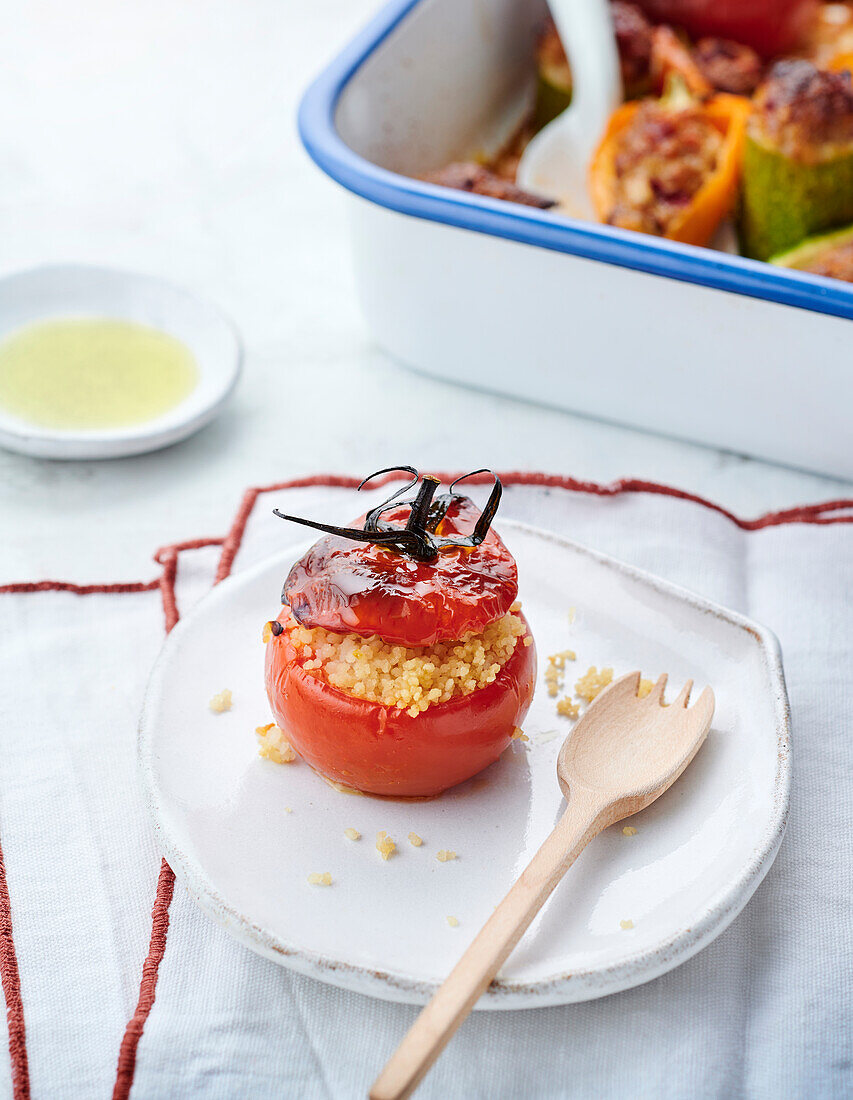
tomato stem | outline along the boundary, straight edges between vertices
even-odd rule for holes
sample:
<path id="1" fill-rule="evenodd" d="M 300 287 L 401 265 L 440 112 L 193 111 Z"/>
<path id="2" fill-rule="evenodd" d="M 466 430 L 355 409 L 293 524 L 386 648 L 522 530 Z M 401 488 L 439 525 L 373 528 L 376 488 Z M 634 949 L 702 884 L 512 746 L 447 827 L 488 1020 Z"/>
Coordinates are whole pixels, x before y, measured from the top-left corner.
<path id="1" fill-rule="evenodd" d="M 410 515 L 406 525 L 406 530 L 422 535 L 426 535 L 432 500 L 440 483 L 438 479 L 430 475 L 425 475 L 422 481 L 416 499 L 412 502 Z"/>
<path id="2" fill-rule="evenodd" d="M 432 475 L 421 477 L 413 467 L 395 467 L 371 475 L 362 482 L 362 486 L 378 474 L 398 470 L 413 474 L 413 481 L 401 490 L 397 490 L 386 502 L 367 513 L 364 528 L 341 527 L 284 514 L 274 508 L 274 514 L 280 518 L 329 534 L 359 542 L 372 543 L 426 562 L 434 560 L 442 550 L 474 547 L 484 541 L 501 498 L 502 486 L 499 478 L 493 474 L 494 484 L 487 503 L 470 535 L 453 538 L 443 538 L 435 533 L 452 500 L 465 499 L 455 491 L 456 484 L 470 477 L 492 472 L 485 469 L 474 471 L 459 478 L 450 485 L 450 493 L 434 498 L 441 481 Z M 383 513 L 407 506 L 411 509 L 405 527 L 394 526 L 391 522 L 380 525 Z M 413 501 L 394 503 L 399 496 L 420 480 L 421 484 Z"/>

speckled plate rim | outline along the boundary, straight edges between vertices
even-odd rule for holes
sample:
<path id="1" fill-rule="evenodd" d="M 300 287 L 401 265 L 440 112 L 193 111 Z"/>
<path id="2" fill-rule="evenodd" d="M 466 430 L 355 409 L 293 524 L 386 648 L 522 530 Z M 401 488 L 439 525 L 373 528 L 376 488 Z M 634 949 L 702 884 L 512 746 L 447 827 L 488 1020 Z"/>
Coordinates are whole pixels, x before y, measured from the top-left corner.
<path id="1" fill-rule="evenodd" d="M 0 306 L 0 339 L 24 325 L 67 316 L 115 316 L 131 321 L 151 322 L 140 319 L 135 297 L 141 292 L 155 297 L 185 319 L 194 316 L 193 326 L 204 327 L 216 337 L 218 362 L 212 367 L 209 358 L 196 355 L 200 383 L 179 403 L 147 421 L 111 429 L 52 429 L 31 423 L 0 408 L 0 447 L 29 456 L 49 459 L 94 460 L 135 456 L 164 448 L 193 435 L 217 416 L 234 392 L 242 372 L 244 349 L 238 327 L 215 303 L 172 281 L 155 275 L 91 263 L 50 263 L 0 274 L 0 294 L 22 283 L 26 289 L 28 282 L 36 288 L 29 291 L 34 308 L 25 312 L 26 317 L 6 330 Z M 39 307 L 38 283 L 66 280 L 70 286 L 81 280 L 112 282 L 111 293 L 119 301 L 117 287 L 124 287 L 124 301 L 134 300 L 134 306 L 115 311 L 100 304 L 107 299 L 94 296 L 85 308 L 59 308 L 45 313 Z"/>
<path id="2" fill-rule="evenodd" d="M 600 998 L 651 981 L 691 958 L 726 929 L 744 907 L 770 869 L 784 836 L 789 805 L 791 777 L 790 714 L 779 643 L 774 634 L 762 625 L 682 587 L 557 534 L 516 521 L 504 520 L 501 529 L 515 530 L 546 541 L 591 560 L 616 573 L 745 631 L 759 648 L 772 694 L 776 735 L 776 768 L 773 785 L 773 810 L 766 827 L 740 871 L 715 896 L 691 925 L 649 951 L 635 952 L 607 966 L 576 969 L 531 983 L 497 979 L 476 1004 L 478 1009 L 517 1009 L 551 1006 Z M 202 866 L 185 853 L 166 825 L 168 814 L 160 804 L 152 755 L 152 705 L 172 651 L 184 633 L 191 631 L 201 601 L 170 633 L 153 668 L 144 699 L 138 730 L 138 760 L 145 800 L 153 822 L 157 843 L 175 874 L 199 906 L 236 939 L 255 952 L 288 968 L 342 988 L 396 1002 L 423 1004 L 435 993 L 436 985 L 412 977 L 343 962 L 284 942 L 232 906 L 214 889 Z M 268 570 L 272 561 L 290 562 L 311 545 L 310 541 L 295 545 L 222 582 L 216 590 L 236 585 Z"/>

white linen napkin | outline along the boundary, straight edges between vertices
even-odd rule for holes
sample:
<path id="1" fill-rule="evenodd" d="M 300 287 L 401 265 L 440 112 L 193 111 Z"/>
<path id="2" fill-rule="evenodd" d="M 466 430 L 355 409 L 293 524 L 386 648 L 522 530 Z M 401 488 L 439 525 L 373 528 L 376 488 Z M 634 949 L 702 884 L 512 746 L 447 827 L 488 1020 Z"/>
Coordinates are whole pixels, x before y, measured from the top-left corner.
<path id="1" fill-rule="evenodd" d="M 15 998 L 12 962 L 17 961 L 32 1097 L 106 1097 L 114 1088 L 120 1043 L 126 1044 L 119 1094 L 142 1098 L 348 1098 L 363 1095 L 415 1016 L 416 1010 L 337 990 L 256 957 L 205 917 L 176 883 L 159 974 L 148 968 L 146 987 L 157 991 L 136 1047 L 124 1032 L 136 1010 L 161 859 L 141 799 L 135 765 L 136 723 L 146 678 L 163 638 L 164 616 L 160 590 L 82 594 L 54 591 L 0 592 L 0 835 L 11 907 L 14 956 L 0 896 L 0 959 L 8 1005 Z M 795 772 L 788 834 L 770 874 L 733 925 L 700 954 L 656 981 L 597 1001 L 549 1009 L 477 1013 L 466 1023 L 417 1093 L 427 1097 L 757 1097 L 839 1097 L 853 1095 L 853 1014 L 850 819 L 853 710 L 853 524 L 789 523 L 745 531 L 725 516 L 692 502 L 643 492 L 605 497 L 532 486 L 509 486 L 500 514 L 555 530 L 686 586 L 767 624 L 781 639 L 792 709 Z M 305 536 L 271 516 L 272 506 L 300 515 L 348 520 L 383 494 L 356 501 L 351 489 L 313 487 L 260 494 L 233 562 L 235 572 Z M 178 554 L 176 606 L 183 614 L 204 594 L 216 574 L 220 548 L 207 546 Z M 17 1088 L 0 1023 L 0 1097 L 26 1097 L 20 1045 L 16 1047 Z M 12 1039 L 22 1038 L 13 1003 Z"/>

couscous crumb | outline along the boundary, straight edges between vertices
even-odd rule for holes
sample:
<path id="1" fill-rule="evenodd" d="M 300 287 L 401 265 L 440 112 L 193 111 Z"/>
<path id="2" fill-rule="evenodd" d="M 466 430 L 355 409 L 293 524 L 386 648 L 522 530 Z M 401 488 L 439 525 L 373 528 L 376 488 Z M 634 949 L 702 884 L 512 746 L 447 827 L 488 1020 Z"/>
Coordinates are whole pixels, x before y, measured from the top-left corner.
<path id="1" fill-rule="evenodd" d="M 595 666 L 590 666 L 586 674 L 575 683 L 575 695 L 589 703 L 593 701 L 613 680 L 613 668 L 603 668 L 599 671 Z"/>
<path id="2" fill-rule="evenodd" d="M 307 880 L 310 885 L 330 886 L 332 883 L 332 877 L 330 872 L 318 873 L 310 873 Z"/>
<path id="3" fill-rule="evenodd" d="M 259 740 L 259 746 L 258 751 L 260 756 L 278 764 L 293 763 L 297 757 L 295 751 L 280 730 L 275 724 L 271 723 L 264 726 L 256 727 L 255 732 Z"/>
<path id="4" fill-rule="evenodd" d="M 348 839 L 352 841 L 358 841 L 361 837 L 360 832 L 353 827 L 347 827 L 344 832 L 344 834 Z"/>
<path id="5" fill-rule="evenodd" d="M 627 837 L 633 836 L 637 834 L 637 829 L 632 826 L 624 826 L 622 829 L 622 834 Z"/>
<path id="6" fill-rule="evenodd" d="M 331 779 L 326 776 L 321 776 L 328 785 L 340 793 L 344 793 L 352 795 L 358 795 L 363 796 L 363 792 L 355 788 L 350 787 Z"/>
<path id="7" fill-rule="evenodd" d="M 556 709 L 558 714 L 575 720 L 579 715 L 579 705 L 573 701 L 568 695 L 557 702 Z"/>
<path id="8" fill-rule="evenodd" d="M 576 652 L 569 649 L 549 655 L 544 674 L 545 682 L 549 697 L 557 697 L 563 684 L 566 662 L 576 660 Z"/>
<path id="9" fill-rule="evenodd" d="M 456 851 L 445 849 L 440 849 L 437 854 L 437 860 L 441 862 L 447 862 L 458 858 Z"/>
<path id="10" fill-rule="evenodd" d="M 408 835 L 408 839 L 411 844 L 416 847 L 419 847 L 423 845 L 423 840 L 418 834 L 414 832 L 410 832 Z"/>
<path id="11" fill-rule="evenodd" d="M 446 920 L 450 927 L 458 927 L 459 923 L 458 919 L 454 916 L 447 916 Z"/>
<path id="12" fill-rule="evenodd" d="M 397 849 L 395 842 L 388 836 L 387 831 L 383 830 L 377 833 L 375 849 L 380 853 L 383 860 L 387 861 L 394 853 Z"/>
<path id="13" fill-rule="evenodd" d="M 520 727 L 514 727 L 511 735 L 511 739 L 526 742 L 530 740 Z"/>
<path id="14" fill-rule="evenodd" d="M 626 920 L 620 920 L 620 928 L 623 930 L 630 930 L 634 928 L 633 920 L 628 919 Z"/>
<path id="15" fill-rule="evenodd" d="M 654 685 L 652 680 L 648 679 L 641 679 L 638 688 L 638 698 L 644 698 L 649 695 Z"/>
<path id="16" fill-rule="evenodd" d="M 223 713 L 230 710 L 232 706 L 232 693 L 230 689 L 225 689 L 215 694 L 210 700 L 209 705 L 210 710 L 215 713 Z"/>

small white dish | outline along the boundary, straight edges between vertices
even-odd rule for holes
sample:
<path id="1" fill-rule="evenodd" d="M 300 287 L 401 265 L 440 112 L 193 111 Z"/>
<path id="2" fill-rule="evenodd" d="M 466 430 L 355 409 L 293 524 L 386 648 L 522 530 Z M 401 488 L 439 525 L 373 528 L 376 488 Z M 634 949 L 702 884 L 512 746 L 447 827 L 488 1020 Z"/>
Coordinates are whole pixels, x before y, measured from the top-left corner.
<path id="1" fill-rule="evenodd" d="M 0 341 L 22 327 L 41 321 L 82 317 L 124 320 L 149 326 L 179 339 L 195 357 L 199 374 L 197 385 L 182 401 L 157 417 L 141 423 L 107 430 L 59 430 L 35 425 L 0 409 L 0 446 L 32 456 L 59 459 L 98 459 L 135 455 L 168 446 L 199 430 L 216 415 L 233 391 L 241 370 L 242 348 L 235 326 L 214 306 L 163 280 L 139 274 L 87 265 L 50 265 L 8 275 L 0 279 Z"/>
<path id="2" fill-rule="evenodd" d="M 614 667 L 616 675 L 640 667 L 648 677 L 667 671 L 673 693 L 689 677 L 714 687 L 718 709 L 705 746 L 674 788 L 630 821 L 637 835 L 624 836 L 621 823 L 596 838 L 569 872 L 477 1007 L 520 1008 L 587 1000 L 640 984 L 680 964 L 716 937 L 742 909 L 772 863 L 784 832 L 790 779 L 788 708 L 777 642 L 764 628 L 685 591 L 556 536 L 504 521 L 499 530 L 517 558 L 523 604 L 537 642 L 541 666 L 535 700 L 524 726 L 530 742 L 516 742 L 487 772 L 432 801 L 402 802 L 338 793 L 302 762 L 281 766 L 259 758 L 253 728 L 270 721 L 263 683 L 262 624 L 276 613 L 282 580 L 305 544 L 221 583 L 171 632 L 151 677 L 140 725 L 140 770 L 160 845 L 176 874 L 202 907 L 243 944 L 277 962 L 333 984 L 392 1000 L 421 1003 L 434 991 L 553 826 L 562 803 L 555 773 L 557 752 L 571 724 L 558 716 L 541 680 L 547 654 L 571 648 L 578 654 L 566 673 L 567 692 L 590 665 Z M 384 828 L 397 843 L 398 853 L 384 863 L 375 849 L 375 834 Z M 224 687 L 233 690 L 233 709 L 213 715 L 207 702 Z M 331 887 L 308 885 L 309 873 L 332 874 Z M 435 856 L 444 847 L 460 857 L 442 864 Z M 351 825 L 363 835 L 357 842 L 343 835 Z M 421 848 L 408 843 L 410 831 L 424 838 Z"/>

